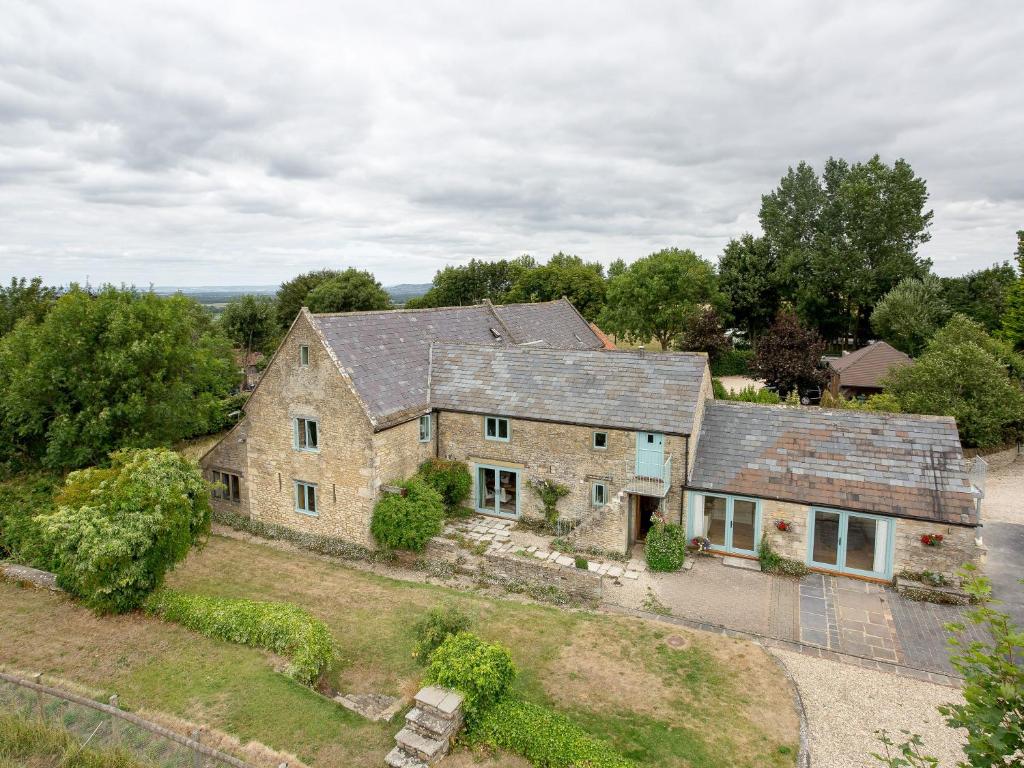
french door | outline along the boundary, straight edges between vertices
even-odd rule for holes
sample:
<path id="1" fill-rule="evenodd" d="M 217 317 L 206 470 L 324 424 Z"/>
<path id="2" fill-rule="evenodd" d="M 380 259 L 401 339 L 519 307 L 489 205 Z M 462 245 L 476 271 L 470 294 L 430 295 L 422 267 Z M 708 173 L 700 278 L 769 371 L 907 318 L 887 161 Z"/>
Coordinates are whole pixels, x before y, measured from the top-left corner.
<path id="1" fill-rule="evenodd" d="M 808 555 L 808 564 L 815 567 L 857 575 L 888 579 L 892 576 L 892 557 L 894 534 L 893 521 L 887 518 L 860 513 L 823 509 L 812 509 L 809 514 Z"/>
<path id="2" fill-rule="evenodd" d="M 478 512 L 505 517 L 518 517 L 520 492 L 519 473 L 514 470 L 499 467 L 477 466 L 476 473 L 476 507 Z"/>
<path id="3" fill-rule="evenodd" d="M 734 497 L 702 494 L 702 506 L 701 529 L 694 533 L 708 539 L 712 549 L 743 554 L 755 554 L 760 537 L 760 512 L 758 503 L 754 500 Z"/>

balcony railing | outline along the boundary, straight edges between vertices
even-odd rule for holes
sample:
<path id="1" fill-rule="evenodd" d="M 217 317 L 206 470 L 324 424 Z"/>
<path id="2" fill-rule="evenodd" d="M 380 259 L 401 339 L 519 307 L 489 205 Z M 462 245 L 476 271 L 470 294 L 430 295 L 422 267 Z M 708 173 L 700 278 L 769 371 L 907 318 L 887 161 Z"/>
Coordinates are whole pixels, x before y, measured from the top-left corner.
<path id="1" fill-rule="evenodd" d="M 671 485 L 672 469 L 672 455 L 668 454 L 660 470 L 660 476 L 656 476 L 656 472 L 639 474 L 634 471 L 632 472 L 624 490 L 628 493 L 662 498 L 667 495 Z M 635 470 L 635 463 L 632 468 Z"/>

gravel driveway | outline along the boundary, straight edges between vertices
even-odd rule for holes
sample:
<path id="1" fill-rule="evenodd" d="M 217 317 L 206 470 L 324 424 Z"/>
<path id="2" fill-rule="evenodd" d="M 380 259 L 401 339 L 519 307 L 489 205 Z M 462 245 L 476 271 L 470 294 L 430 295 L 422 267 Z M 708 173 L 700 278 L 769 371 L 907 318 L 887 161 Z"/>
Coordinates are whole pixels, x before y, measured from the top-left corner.
<path id="1" fill-rule="evenodd" d="M 813 768 L 879 768 L 880 764 L 869 755 L 882 748 L 873 734 L 876 729 L 886 729 L 895 742 L 902 741 L 901 728 L 921 735 L 928 754 L 938 758 L 942 768 L 954 768 L 962 758 L 963 732 L 948 728 L 935 708 L 939 703 L 963 701 L 960 692 L 956 689 L 778 649 L 770 649 L 790 673 L 799 689 L 809 726 L 811 764 Z"/>

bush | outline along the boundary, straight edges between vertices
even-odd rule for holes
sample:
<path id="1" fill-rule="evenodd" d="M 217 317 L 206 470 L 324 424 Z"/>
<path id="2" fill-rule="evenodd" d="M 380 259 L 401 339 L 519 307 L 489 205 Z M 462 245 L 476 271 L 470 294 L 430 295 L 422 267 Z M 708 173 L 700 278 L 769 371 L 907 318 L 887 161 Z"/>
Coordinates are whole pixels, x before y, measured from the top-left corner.
<path id="1" fill-rule="evenodd" d="M 52 553 L 58 585 L 97 611 L 121 613 L 139 607 L 148 594 L 160 586 L 167 571 L 186 557 L 190 549 L 209 532 L 211 515 L 208 487 L 197 466 L 175 452 L 161 448 L 114 453 L 110 469 L 87 469 L 71 473 L 57 499 L 57 511 L 37 517 L 44 542 Z"/>
<path id="2" fill-rule="evenodd" d="M 546 479 L 542 481 L 536 482 L 527 480 L 527 486 L 541 499 L 544 509 L 545 524 L 548 530 L 555 530 L 559 516 L 557 507 L 558 501 L 569 493 L 569 488 L 553 480 Z"/>
<path id="3" fill-rule="evenodd" d="M 566 717 L 545 707 L 515 699 L 508 699 L 493 706 L 471 729 L 467 736 L 470 741 L 518 753 L 537 766 L 545 768 L 632 768 L 635 764 L 618 754 L 607 744 L 592 737 Z"/>
<path id="4" fill-rule="evenodd" d="M 722 382 L 717 378 L 712 378 L 712 386 L 714 399 L 724 400 L 729 398 L 729 394 Z"/>
<path id="5" fill-rule="evenodd" d="M 802 577 L 810 572 L 808 567 L 802 562 L 792 559 L 783 557 L 774 551 L 771 547 L 768 536 L 763 535 L 758 546 L 758 558 L 763 572 L 796 577 Z"/>
<path id="6" fill-rule="evenodd" d="M 446 638 L 431 655 L 427 676 L 428 683 L 455 689 L 464 695 L 463 709 L 467 724 L 471 725 L 506 694 L 516 676 L 516 670 L 508 650 L 499 645 L 488 643 L 470 632 L 461 632 Z"/>
<path id="7" fill-rule="evenodd" d="M 431 458 L 419 466 L 418 474 L 423 480 L 441 494 L 445 505 L 449 512 L 457 509 L 469 497 L 472 481 L 468 467 L 464 462 L 435 458 Z"/>
<path id="8" fill-rule="evenodd" d="M 54 569 L 52 551 L 43 538 L 37 515 L 53 510 L 53 489 L 59 482 L 59 478 L 52 474 L 37 472 L 14 477 L 0 484 L 0 559 L 9 558 L 21 564 L 50 571 Z"/>
<path id="9" fill-rule="evenodd" d="M 430 539 L 442 531 L 445 512 L 444 502 L 440 493 L 424 481 L 414 478 L 398 485 L 406 491 L 405 495 L 395 493 L 385 494 L 375 506 L 371 523 L 371 532 L 377 542 L 385 548 L 422 551 Z"/>
<path id="10" fill-rule="evenodd" d="M 764 404 L 781 404 L 781 399 L 777 393 L 766 388 L 757 389 L 752 386 L 748 386 L 736 393 L 730 393 L 726 396 L 728 400 Z"/>
<path id="11" fill-rule="evenodd" d="M 687 543 L 685 530 L 678 524 L 659 522 L 652 526 L 647 535 L 645 546 L 645 559 L 650 570 L 664 572 L 675 571 L 682 567 L 685 560 L 686 547 Z"/>
<path id="12" fill-rule="evenodd" d="M 413 652 L 413 657 L 425 662 L 430 656 L 449 636 L 468 631 L 471 627 L 472 622 L 470 617 L 453 603 L 442 607 L 434 607 L 421 619 L 413 627 L 413 633 L 416 638 L 416 643 Z"/>
<path id="13" fill-rule="evenodd" d="M 576 569 L 585 570 L 588 568 L 588 562 L 586 558 L 577 554 L 574 559 Z"/>
<path id="14" fill-rule="evenodd" d="M 711 372 L 714 377 L 727 376 L 747 376 L 751 375 L 750 365 L 753 358 L 753 351 L 749 349 L 733 349 L 724 351 L 719 358 L 711 363 Z"/>
<path id="15" fill-rule="evenodd" d="M 325 624 L 297 606 L 290 604 L 205 596 L 164 589 L 150 596 L 145 605 L 146 611 L 209 637 L 268 650 L 288 657 L 291 662 L 287 673 L 307 686 L 316 683 L 335 658 L 333 639 Z"/>

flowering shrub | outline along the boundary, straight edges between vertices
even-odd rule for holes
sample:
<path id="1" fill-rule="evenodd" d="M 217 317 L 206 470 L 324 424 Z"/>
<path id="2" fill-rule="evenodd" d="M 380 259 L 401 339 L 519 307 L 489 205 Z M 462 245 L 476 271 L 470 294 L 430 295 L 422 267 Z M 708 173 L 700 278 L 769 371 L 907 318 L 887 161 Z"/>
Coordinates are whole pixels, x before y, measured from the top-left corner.
<path id="1" fill-rule="evenodd" d="M 792 529 L 792 525 L 788 522 L 784 520 L 777 520 L 775 523 L 775 527 L 782 532 L 790 531 Z"/>
<path id="2" fill-rule="evenodd" d="M 680 525 L 658 521 L 652 526 L 647 535 L 645 546 L 645 557 L 648 567 L 652 571 L 675 571 L 682 567 L 685 560 L 686 548 L 685 530 Z"/>
<path id="3" fill-rule="evenodd" d="M 937 546 L 942 543 L 944 536 L 941 534 L 925 534 L 921 538 L 922 545 L 931 546 Z"/>

